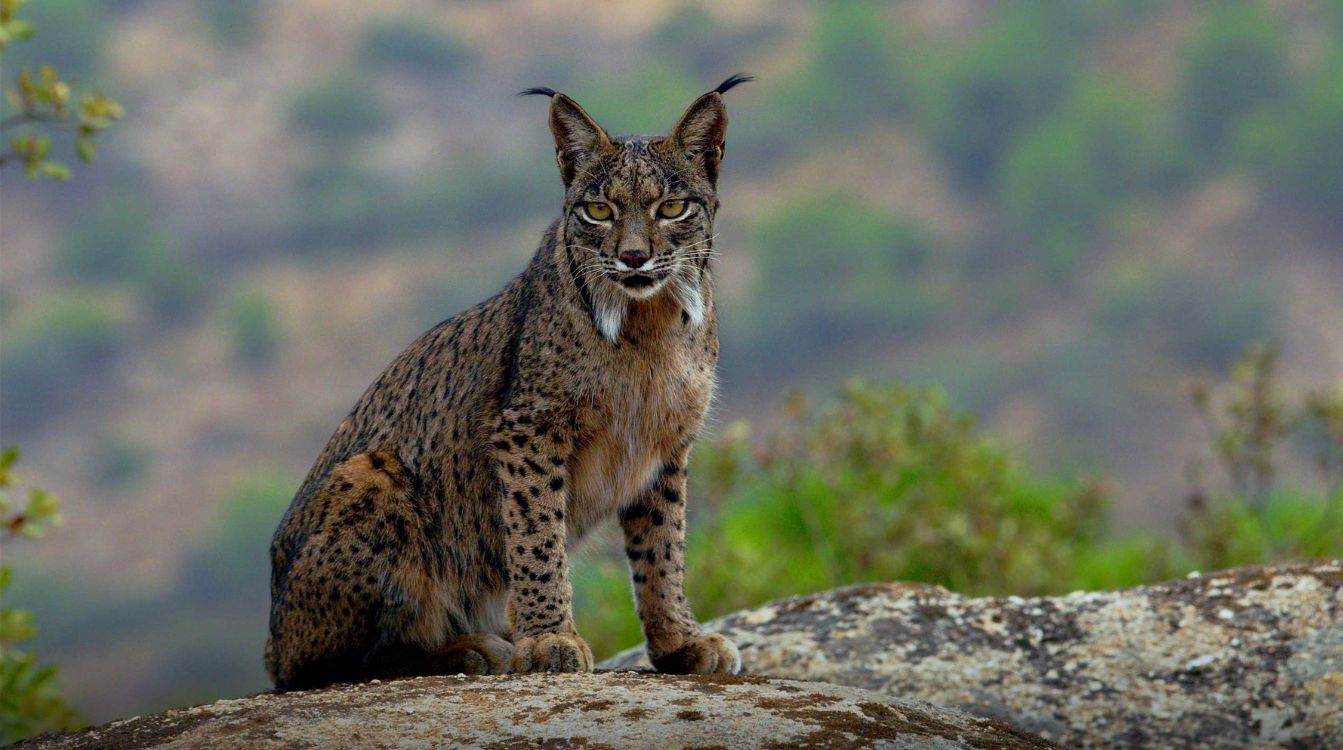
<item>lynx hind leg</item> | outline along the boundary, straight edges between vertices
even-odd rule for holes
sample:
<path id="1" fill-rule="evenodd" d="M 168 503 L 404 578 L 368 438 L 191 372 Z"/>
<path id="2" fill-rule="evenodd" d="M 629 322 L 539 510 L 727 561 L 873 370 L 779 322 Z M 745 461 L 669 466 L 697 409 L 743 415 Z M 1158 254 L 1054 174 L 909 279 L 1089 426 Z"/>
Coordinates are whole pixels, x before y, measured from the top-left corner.
<path id="1" fill-rule="evenodd" d="M 276 540 L 270 636 L 267 648 L 267 667 L 278 688 L 289 689 L 403 674 L 423 673 L 439 663 L 437 656 L 450 640 L 448 606 L 425 561 L 427 507 L 414 492 L 413 483 L 393 454 L 379 451 L 355 455 L 337 466 L 323 484 L 287 520 Z"/>

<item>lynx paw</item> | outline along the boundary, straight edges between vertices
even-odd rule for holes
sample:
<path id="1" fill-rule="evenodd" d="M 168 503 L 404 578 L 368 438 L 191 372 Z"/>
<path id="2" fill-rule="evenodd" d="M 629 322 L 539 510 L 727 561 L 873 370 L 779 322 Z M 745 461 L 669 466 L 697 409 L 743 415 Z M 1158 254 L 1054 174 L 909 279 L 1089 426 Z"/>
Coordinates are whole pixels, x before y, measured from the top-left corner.
<path id="1" fill-rule="evenodd" d="M 460 638 L 452 643 L 443 654 L 445 665 L 444 673 L 460 673 L 476 675 L 504 674 L 508 672 L 514 648 L 512 644 L 503 638 L 493 634 L 472 634 Z"/>
<path id="2" fill-rule="evenodd" d="M 560 634 L 553 633 L 532 637 L 523 637 L 515 642 L 511 663 L 511 671 L 515 673 L 556 672 L 591 672 L 593 667 L 593 656 L 590 648 L 584 640 L 575 634 Z"/>
<path id="3" fill-rule="evenodd" d="M 737 674 L 741 668 L 741 659 L 737 648 L 732 642 L 717 634 L 696 636 L 687 642 L 679 649 L 651 660 L 658 672 L 676 674 Z"/>

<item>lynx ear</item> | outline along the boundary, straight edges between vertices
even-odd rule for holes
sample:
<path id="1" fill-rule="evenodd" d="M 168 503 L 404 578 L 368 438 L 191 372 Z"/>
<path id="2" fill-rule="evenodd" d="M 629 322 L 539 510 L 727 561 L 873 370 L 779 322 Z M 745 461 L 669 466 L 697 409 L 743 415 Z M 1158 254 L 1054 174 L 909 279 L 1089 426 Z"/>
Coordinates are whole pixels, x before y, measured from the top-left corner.
<path id="1" fill-rule="evenodd" d="M 611 142 L 607 134 L 585 110 L 570 98 L 551 89 L 542 87 L 524 90 L 520 95 L 545 95 L 551 98 L 549 124 L 555 141 L 557 162 L 566 188 L 573 181 L 576 163 L 600 150 L 610 148 Z"/>
<path id="2" fill-rule="evenodd" d="M 670 140 L 672 145 L 680 150 L 693 161 L 702 161 L 710 181 L 716 182 L 720 163 L 724 154 L 727 116 L 722 94 L 739 84 L 754 80 L 752 76 L 739 73 L 728 78 L 714 90 L 702 95 L 687 109 L 671 132 Z"/>

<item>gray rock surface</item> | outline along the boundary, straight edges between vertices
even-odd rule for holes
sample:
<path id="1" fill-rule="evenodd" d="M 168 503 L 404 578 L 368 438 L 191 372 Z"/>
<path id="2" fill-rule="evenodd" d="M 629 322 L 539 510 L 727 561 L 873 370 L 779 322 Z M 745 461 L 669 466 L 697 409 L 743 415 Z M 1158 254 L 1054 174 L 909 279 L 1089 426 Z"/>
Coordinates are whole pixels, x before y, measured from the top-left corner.
<path id="1" fill-rule="evenodd" d="M 97 728 L 27 740 L 18 747 L 57 750 L 129 748 L 566 748 L 797 748 L 1001 748 L 1011 750 L 1055 747 L 1046 741 L 996 721 L 848 687 L 741 676 L 681 677 L 623 672 L 597 674 L 422 678 L 284 694 L 266 694 L 114 722 Z"/>
<path id="2" fill-rule="evenodd" d="M 777 602 L 719 619 L 708 626 L 738 643 L 746 672 L 848 685 L 963 709 L 1033 731 L 1070 748 L 1343 748 L 1343 560 L 1230 570 L 1136 589 L 1040 598 L 965 598 L 938 587 L 900 584 L 861 585 Z M 644 663 L 640 651 L 631 649 L 601 665 L 626 668 Z"/>

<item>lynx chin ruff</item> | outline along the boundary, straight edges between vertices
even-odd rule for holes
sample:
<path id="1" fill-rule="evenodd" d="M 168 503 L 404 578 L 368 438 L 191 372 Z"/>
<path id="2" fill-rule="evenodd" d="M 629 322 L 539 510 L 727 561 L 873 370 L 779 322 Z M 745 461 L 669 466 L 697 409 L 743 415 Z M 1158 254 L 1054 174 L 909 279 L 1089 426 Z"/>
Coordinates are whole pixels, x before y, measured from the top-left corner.
<path id="1" fill-rule="evenodd" d="M 549 122 L 565 192 L 561 216 L 548 228 L 530 264 L 496 296 L 434 327 L 409 346 L 368 388 L 318 457 L 277 529 L 272 545 L 271 614 L 265 664 L 277 687 L 284 690 L 403 674 L 590 671 L 594 656 L 573 625 L 566 548 L 600 520 L 614 513 L 623 530 L 637 606 L 652 663 L 662 672 L 731 674 L 741 669 L 737 648 L 719 635 L 702 635 L 683 594 L 687 459 L 712 397 L 718 345 L 712 278 L 716 187 L 728 123 L 722 94 L 751 77 L 736 74 L 693 102 L 668 135 L 612 137 L 571 98 L 546 88 L 523 91 L 550 97 Z"/>

